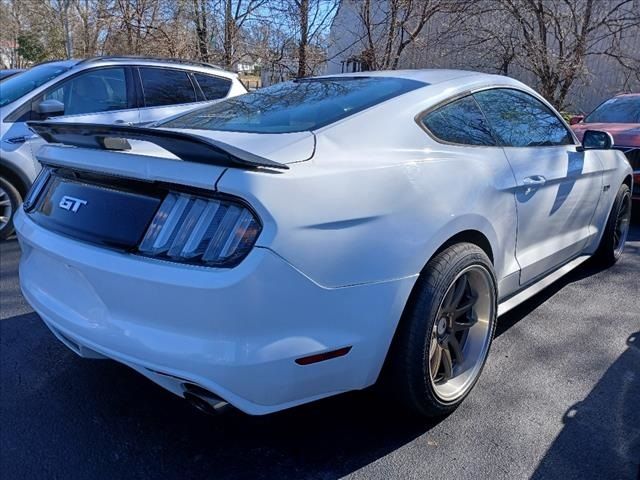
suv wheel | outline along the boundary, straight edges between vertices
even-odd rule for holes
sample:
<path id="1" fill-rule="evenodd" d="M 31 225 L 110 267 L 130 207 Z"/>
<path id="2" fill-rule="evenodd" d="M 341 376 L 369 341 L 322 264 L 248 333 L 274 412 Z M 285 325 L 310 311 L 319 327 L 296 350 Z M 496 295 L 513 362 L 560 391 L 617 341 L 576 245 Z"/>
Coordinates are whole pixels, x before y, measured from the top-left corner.
<path id="1" fill-rule="evenodd" d="M 483 250 L 473 244 L 461 243 L 452 246 L 437 254 L 429 263 L 418 281 L 417 289 L 400 325 L 390 360 L 393 390 L 410 410 L 423 416 L 440 416 L 450 413 L 461 403 L 476 383 L 484 366 L 495 331 L 497 312 L 497 293 L 495 276 L 491 262 Z"/>
<path id="2" fill-rule="evenodd" d="M 13 217 L 19 206 L 22 202 L 21 196 L 17 189 L 3 177 L 0 177 L 0 240 L 5 240 L 14 232 L 13 223 Z"/>

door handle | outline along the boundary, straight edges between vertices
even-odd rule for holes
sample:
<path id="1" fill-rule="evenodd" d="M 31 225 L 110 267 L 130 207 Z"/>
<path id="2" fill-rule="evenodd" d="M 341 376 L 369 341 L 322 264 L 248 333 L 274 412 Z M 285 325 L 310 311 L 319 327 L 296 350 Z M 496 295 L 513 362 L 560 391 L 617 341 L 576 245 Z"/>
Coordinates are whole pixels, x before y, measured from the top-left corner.
<path id="1" fill-rule="evenodd" d="M 132 122 L 128 122 L 124 120 L 120 119 L 118 119 L 113 122 L 116 124 L 121 125 L 132 126 L 133 124 Z"/>
<path id="2" fill-rule="evenodd" d="M 523 180 L 523 186 L 528 187 L 539 187 L 545 185 L 546 181 L 545 177 L 541 175 L 535 175 L 527 177 Z"/>
<path id="3" fill-rule="evenodd" d="M 534 191 L 545 185 L 546 181 L 545 177 L 541 175 L 535 175 L 527 177 L 523 180 L 523 186 L 525 189 L 524 195 L 529 195 Z"/>

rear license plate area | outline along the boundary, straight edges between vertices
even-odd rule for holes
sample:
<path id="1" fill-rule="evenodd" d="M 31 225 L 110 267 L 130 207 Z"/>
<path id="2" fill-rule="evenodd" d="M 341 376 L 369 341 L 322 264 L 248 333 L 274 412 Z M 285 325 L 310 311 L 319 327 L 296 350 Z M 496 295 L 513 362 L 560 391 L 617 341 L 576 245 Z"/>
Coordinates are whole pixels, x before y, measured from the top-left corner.
<path id="1" fill-rule="evenodd" d="M 138 245 L 161 202 L 161 196 L 142 194 L 110 187 L 109 185 L 94 184 L 63 176 L 53 174 L 38 197 L 36 205 L 32 207 L 28 213 L 35 222 L 47 229 L 70 237 L 89 242 L 129 250 Z"/>

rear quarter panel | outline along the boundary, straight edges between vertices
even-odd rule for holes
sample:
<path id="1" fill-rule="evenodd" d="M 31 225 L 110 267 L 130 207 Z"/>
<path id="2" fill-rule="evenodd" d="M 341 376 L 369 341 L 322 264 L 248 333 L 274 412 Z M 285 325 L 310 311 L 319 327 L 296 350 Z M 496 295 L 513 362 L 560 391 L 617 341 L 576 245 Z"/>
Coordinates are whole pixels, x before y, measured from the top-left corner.
<path id="1" fill-rule="evenodd" d="M 292 165 L 288 172 L 274 173 L 228 169 L 218 182 L 218 190 L 245 198 L 255 207 L 265 226 L 257 244 L 271 249 L 317 283 L 326 287 L 337 287 L 372 282 L 386 281 L 417 275 L 437 249 L 452 236 L 464 230 L 476 230 L 484 234 L 491 244 L 499 280 L 518 270 L 514 255 L 516 227 L 514 188 L 515 180 L 501 148 L 448 146 L 436 143 L 413 119 L 427 102 L 420 95 L 422 89 L 402 98 L 414 96 L 401 104 L 387 105 L 375 114 L 361 115 L 360 121 L 341 122 L 340 128 L 331 128 L 317 133 L 316 153 L 312 160 Z"/>

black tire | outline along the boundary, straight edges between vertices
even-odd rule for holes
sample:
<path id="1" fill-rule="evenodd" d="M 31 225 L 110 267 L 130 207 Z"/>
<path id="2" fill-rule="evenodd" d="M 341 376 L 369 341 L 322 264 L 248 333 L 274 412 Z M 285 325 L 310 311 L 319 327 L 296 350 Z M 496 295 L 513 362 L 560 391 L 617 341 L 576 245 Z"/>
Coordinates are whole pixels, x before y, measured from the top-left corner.
<path id="1" fill-rule="evenodd" d="M 22 202 L 22 198 L 18 190 L 9 182 L 4 178 L 0 176 L 0 202 L 6 201 L 10 201 L 11 212 L 7 221 L 4 225 L 0 227 L 0 240 L 5 240 L 14 232 L 13 221 L 14 216 Z M 0 204 L 0 215 L 2 215 L 2 207 Z"/>
<path id="2" fill-rule="evenodd" d="M 632 205 L 630 189 L 626 184 L 622 184 L 618 191 L 610 213 L 598 248 L 594 256 L 594 260 L 598 263 L 604 266 L 612 266 L 621 258 L 624 246 L 624 240 L 627 238 L 625 233 L 622 239 L 622 245 L 620 248 L 619 236 L 619 232 L 616 232 L 621 213 L 625 214 L 622 209 L 629 208 L 628 217 L 625 221 L 629 224 L 631 216 L 630 212 Z"/>
<path id="3" fill-rule="evenodd" d="M 460 243 L 448 247 L 429 261 L 418 281 L 403 315 L 391 349 L 386 371 L 386 386 L 391 389 L 390 393 L 400 401 L 411 413 L 426 417 L 435 417 L 447 415 L 460 405 L 476 383 L 484 366 L 495 331 L 497 312 L 497 289 L 492 263 L 483 250 L 474 244 Z M 442 302 L 461 274 L 471 267 L 476 267 L 487 272 L 490 286 L 486 305 L 490 306 L 491 311 L 488 326 L 488 346 L 477 372 L 466 390 L 457 398 L 447 401 L 440 398 L 434 386 L 428 364 L 431 360 L 430 353 L 433 343 L 432 335 Z"/>

